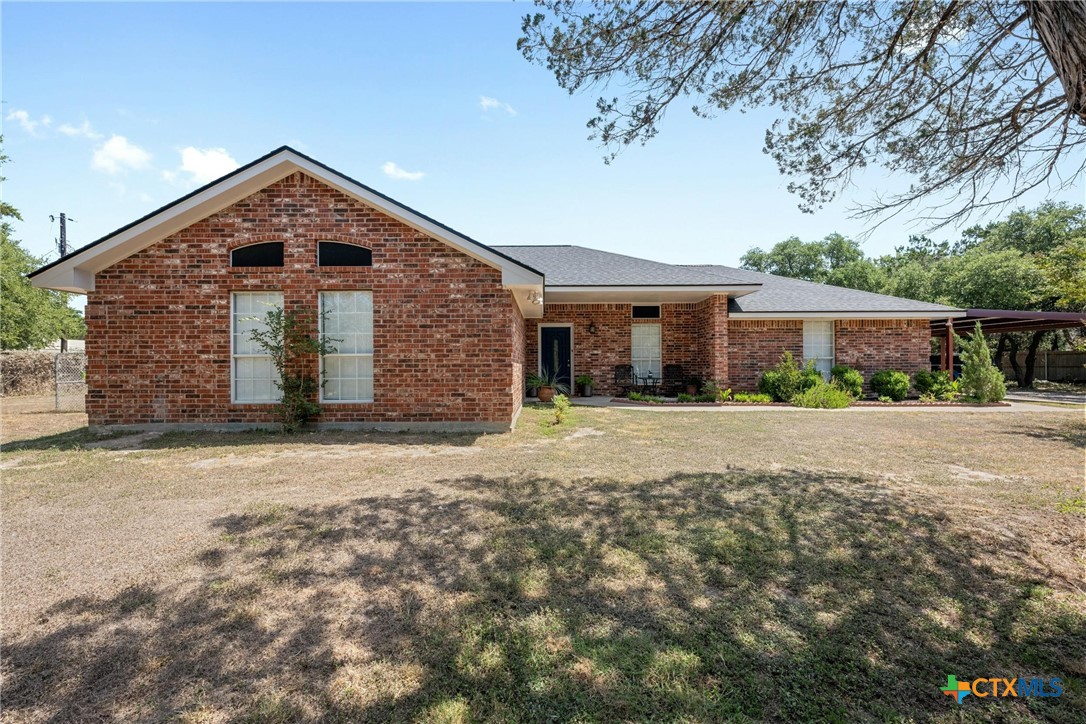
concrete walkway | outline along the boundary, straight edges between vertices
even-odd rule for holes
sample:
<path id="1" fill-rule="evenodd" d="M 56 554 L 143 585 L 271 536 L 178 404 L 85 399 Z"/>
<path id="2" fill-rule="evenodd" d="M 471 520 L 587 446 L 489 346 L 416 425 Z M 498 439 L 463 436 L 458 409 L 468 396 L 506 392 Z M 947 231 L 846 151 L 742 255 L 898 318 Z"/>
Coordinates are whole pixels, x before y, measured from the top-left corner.
<path id="1" fill-rule="evenodd" d="M 1006 399 L 1014 401 L 1060 403 L 1072 404 L 1086 407 L 1086 393 L 1046 391 L 1028 390 L 1008 390 Z"/>
<path id="2" fill-rule="evenodd" d="M 590 407 L 643 411 L 653 413 L 691 412 L 700 413 L 741 413 L 750 412 L 799 413 L 826 412 L 826 410 L 813 410 L 789 406 L 769 405 L 686 405 L 670 404 L 646 405 L 614 401 L 611 396 L 595 396 L 591 397 L 571 397 L 571 402 L 575 405 Z M 874 412 L 896 410 L 900 412 L 966 414 L 971 413 L 1061 412 L 1077 411 L 1073 405 L 1038 404 L 1008 400 L 1011 404 L 1004 406 L 978 407 L 966 406 L 902 406 L 897 408 L 886 406 L 857 406 L 829 412 Z M 538 402 L 533 397 L 527 402 Z"/>

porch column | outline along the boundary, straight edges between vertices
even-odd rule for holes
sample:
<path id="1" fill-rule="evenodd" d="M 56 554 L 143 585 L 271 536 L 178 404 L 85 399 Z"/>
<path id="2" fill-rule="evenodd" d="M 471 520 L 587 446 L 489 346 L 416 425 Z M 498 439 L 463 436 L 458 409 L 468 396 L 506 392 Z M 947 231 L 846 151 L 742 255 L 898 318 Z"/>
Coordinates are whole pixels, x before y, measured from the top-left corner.
<path id="1" fill-rule="evenodd" d="M 708 299 L 708 338 L 707 342 L 708 364 L 710 379 L 724 387 L 729 387 L 728 314 L 728 300 L 727 295 L 714 295 Z"/>
<path id="2" fill-rule="evenodd" d="M 950 379 L 954 380 L 954 344 L 953 319 L 947 319 L 946 324 L 946 335 L 945 339 L 946 355 L 947 360 L 945 369 L 949 372 Z"/>

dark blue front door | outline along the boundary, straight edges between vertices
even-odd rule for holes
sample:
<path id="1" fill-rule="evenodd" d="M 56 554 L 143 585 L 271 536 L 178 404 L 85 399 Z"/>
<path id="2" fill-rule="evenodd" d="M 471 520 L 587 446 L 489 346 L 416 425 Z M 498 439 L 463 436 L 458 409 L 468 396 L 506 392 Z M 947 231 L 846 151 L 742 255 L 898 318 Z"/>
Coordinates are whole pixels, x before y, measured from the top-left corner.
<path id="1" fill-rule="evenodd" d="M 541 327 L 540 332 L 540 361 L 541 373 L 546 377 L 549 373 L 554 372 L 562 383 L 571 388 L 571 329 L 567 327 Z"/>

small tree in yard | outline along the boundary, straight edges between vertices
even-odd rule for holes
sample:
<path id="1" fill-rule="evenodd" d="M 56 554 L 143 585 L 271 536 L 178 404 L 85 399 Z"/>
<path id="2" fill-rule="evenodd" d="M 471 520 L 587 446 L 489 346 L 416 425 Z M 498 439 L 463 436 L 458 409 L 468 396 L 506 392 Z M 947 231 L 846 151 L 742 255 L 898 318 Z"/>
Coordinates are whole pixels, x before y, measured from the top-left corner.
<path id="1" fill-rule="evenodd" d="M 316 315 L 306 310 L 285 311 L 277 308 L 266 313 L 265 328 L 250 331 L 250 339 L 259 345 L 271 357 L 279 378 L 276 387 L 282 392 L 282 397 L 276 409 L 285 432 L 294 433 L 310 418 L 320 414 L 321 408 L 313 399 L 323 383 L 318 381 L 308 370 L 306 358 L 314 354 L 322 356 L 336 351 L 332 343 L 340 340 L 321 339 L 312 333 Z"/>
<path id="2" fill-rule="evenodd" d="M 966 397 L 977 402 L 994 402 L 1002 400 L 1005 396 L 1006 390 L 1003 373 L 992 364 L 990 350 L 978 321 L 972 335 L 964 339 L 958 338 L 962 359 L 961 390 Z"/>

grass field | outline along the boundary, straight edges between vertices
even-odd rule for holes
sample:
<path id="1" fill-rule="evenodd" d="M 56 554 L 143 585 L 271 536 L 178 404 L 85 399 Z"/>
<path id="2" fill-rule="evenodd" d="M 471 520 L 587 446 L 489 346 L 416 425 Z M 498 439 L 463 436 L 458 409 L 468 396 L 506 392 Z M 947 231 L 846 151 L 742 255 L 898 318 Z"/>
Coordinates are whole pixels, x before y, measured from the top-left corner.
<path id="1" fill-rule="evenodd" d="M 80 415 L 46 415 L 43 400 L 2 401 L 3 720 L 356 721 L 855 720 L 1083 720 L 1086 710 L 1086 494 L 1083 480 L 1086 430 L 1081 409 L 1037 413 L 783 410 L 701 413 L 576 408 L 570 422 L 553 428 L 542 409 L 525 409 L 515 433 L 491 436 L 324 433 L 287 437 L 263 433 L 94 438 Z M 968 699 L 960 707 L 939 692 L 949 673 L 960 679 L 1025 676 L 1061 677 L 1062 698 Z"/>

